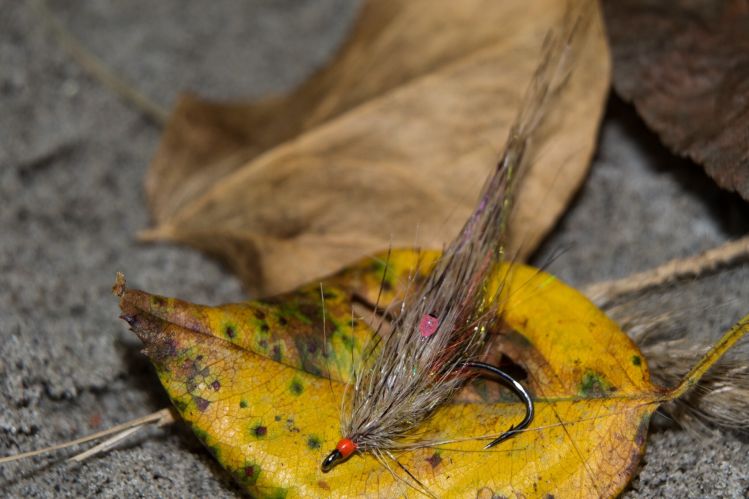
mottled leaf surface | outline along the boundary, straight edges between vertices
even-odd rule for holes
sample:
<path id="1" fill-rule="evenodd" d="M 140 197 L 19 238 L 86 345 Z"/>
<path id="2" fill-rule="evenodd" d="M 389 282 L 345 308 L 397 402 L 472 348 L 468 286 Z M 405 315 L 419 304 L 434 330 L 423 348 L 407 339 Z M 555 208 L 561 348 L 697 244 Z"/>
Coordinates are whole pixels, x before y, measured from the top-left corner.
<path id="1" fill-rule="evenodd" d="M 385 277 L 387 300 L 397 300 L 401 289 L 428 269 L 437 254 L 396 251 L 388 258 L 367 259 L 327 280 L 323 285 L 326 333 L 322 335 L 323 307 L 318 284 L 273 300 L 207 308 L 134 290 L 122 291 L 122 314 L 146 345 L 146 351 L 179 412 L 213 454 L 251 493 L 266 497 L 335 495 L 396 496 L 408 490 L 371 456 L 358 455 L 324 475 L 319 462 L 338 441 L 339 409 L 350 368 L 373 331 L 356 317 L 352 328 L 350 301 L 370 302 Z M 533 496 L 607 496 L 617 494 L 632 477 L 643 450 L 650 415 L 667 395 L 651 384 L 645 359 L 625 334 L 579 293 L 537 269 L 516 265 L 503 267 L 495 282 L 504 282 L 503 319 L 507 327 L 494 344 L 528 374 L 525 382 L 536 398 L 537 414 L 531 429 L 487 452 L 481 441 L 467 440 L 400 454 L 396 458 L 435 495 L 452 497 Z M 448 439 L 497 434 L 522 418 L 524 408 L 512 395 L 503 392 L 491 402 L 456 403 L 443 407 L 423 428 L 425 437 Z"/>

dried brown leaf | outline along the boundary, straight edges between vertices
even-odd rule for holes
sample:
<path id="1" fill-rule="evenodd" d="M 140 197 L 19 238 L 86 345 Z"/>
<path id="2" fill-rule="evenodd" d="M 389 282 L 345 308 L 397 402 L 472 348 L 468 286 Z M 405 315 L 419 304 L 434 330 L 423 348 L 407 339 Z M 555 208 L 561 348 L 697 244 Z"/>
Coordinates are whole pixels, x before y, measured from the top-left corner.
<path id="1" fill-rule="evenodd" d="M 252 104 L 207 102 L 189 95 L 183 98 L 172 116 L 146 183 L 157 226 L 144 237 L 180 241 L 225 258 L 255 293 L 277 293 L 335 271 L 354 260 L 390 246 L 441 247 L 463 225 L 487 173 L 491 170 L 538 59 L 544 34 L 561 19 L 568 5 L 557 0 L 436 2 L 391 0 L 367 2 L 347 44 L 331 64 L 290 95 Z M 536 143 L 534 167 L 524 180 L 510 229 L 520 258 L 527 257 L 558 218 L 587 172 L 609 83 L 609 55 L 598 15 L 585 33 L 586 42 L 570 82 L 551 114 L 547 133 Z"/>
<path id="2" fill-rule="evenodd" d="M 633 102 L 639 114 L 670 149 L 703 165 L 707 173 L 723 188 L 739 192 L 745 199 L 749 199 L 749 82 L 749 3 L 745 0 L 682 0 L 667 2 L 656 0 L 609 0 L 604 3 L 604 12 L 614 59 L 614 88 L 625 100 Z"/>

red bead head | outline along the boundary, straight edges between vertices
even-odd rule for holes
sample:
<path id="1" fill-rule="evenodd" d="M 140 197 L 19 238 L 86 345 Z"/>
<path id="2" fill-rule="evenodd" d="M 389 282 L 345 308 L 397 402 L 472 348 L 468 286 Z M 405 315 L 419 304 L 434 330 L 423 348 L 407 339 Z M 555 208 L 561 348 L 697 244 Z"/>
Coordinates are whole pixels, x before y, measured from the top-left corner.
<path id="1" fill-rule="evenodd" d="M 357 450 L 357 445 L 351 440 L 347 438 L 343 438 L 337 444 L 336 448 L 340 453 L 343 459 L 347 458 Z"/>

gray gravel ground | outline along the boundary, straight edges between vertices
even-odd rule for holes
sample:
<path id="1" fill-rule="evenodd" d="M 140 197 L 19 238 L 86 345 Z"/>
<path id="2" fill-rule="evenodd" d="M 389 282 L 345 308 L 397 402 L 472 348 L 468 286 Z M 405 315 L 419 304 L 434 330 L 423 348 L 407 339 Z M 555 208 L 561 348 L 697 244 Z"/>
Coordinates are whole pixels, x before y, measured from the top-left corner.
<path id="1" fill-rule="evenodd" d="M 155 411 L 168 403 L 137 342 L 117 319 L 118 309 L 110 291 L 115 270 L 124 270 L 133 285 L 156 292 L 212 304 L 242 299 L 240 284 L 217 263 L 186 248 L 134 243 L 133 233 L 149 224 L 141 183 L 161 131 L 87 75 L 61 49 L 26 2 L 0 0 L 0 398 L 0 450 L 3 454 L 39 448 Z M 357 7 L 343 0 L 238 2 L 185 0 L 84 2 L 69 0 L 52 4 L 57 17 L 94 53 L 148 95 L 168 108 L 180 90 L 190 89 L 215 97 L 253 97 L 290 88 L 319 66 L 342 39 Z M 599 153 L 591 175 L 574 206 L 536 258 L 541 264 L 563 248 L 550 269 L 576 286 L 643 270 L 674 257 L 689 255 L 749 231 L 749 212 L 744 202 L 715 188 L 699 169 L 666 153 L 627 107 L 613 99 L 603 128 Z M 231 497 L 240 492 L 184 427 L 150 431 L 105 454 L 74 467 L 56 457 L 0 466 L 0 495 L 38 497 L 68 496 Z M 653 432 L 641 472 L 626 495 L 630 497 L 749 497 L 749 438 L 730 432 L 701 438 L 663 424 Z M 749 264 L 673 288 L 646 301 L 653 310 L 671 306 L 681 312 L 678 330 L 702 341 L 715 337 L 749 310 Z"/>

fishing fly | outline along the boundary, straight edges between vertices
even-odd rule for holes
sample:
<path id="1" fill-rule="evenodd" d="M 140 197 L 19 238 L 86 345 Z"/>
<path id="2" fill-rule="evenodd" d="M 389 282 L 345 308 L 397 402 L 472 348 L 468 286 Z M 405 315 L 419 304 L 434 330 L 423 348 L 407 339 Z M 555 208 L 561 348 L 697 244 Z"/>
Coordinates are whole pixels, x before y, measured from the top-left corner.
<path id="1" fill-rule="evenodd" d="M 549 104 L 569 75 L 570 47 L 581 20 L 579 14 L 574 20 L 566 19 L 560 31 L 549 33 L 544 42 L 540 64 L 536 69 L 508 138 L 503 154 L 481 192 L 477 205 L 457 236 L 446 248 L 421 286 L 403 301 L 398 315 L 392 320 L 390 333 L 383 337 L 378 336 L 357 368 L 354 381 L 344 402 L 341 420 L 341 439 L 322 463 L 322 470 L 326 472 L 358 452 L 370 452 L 382 463 L 395 452 L 429 445 L 414 439 L 414 431 L 470 379 L 480 374 L 494 375 L 509 386 L 525 405 L 525 417 L 489 443 L 485 448 L 491 448 L 531 425 L 534 413 L 533 399 L 524 386 L 499 368 L 479 361 L 485 349 L 487 335 L 498 313 L 501 286 L 489 286 L 503 257 L 507 226 L 516 185 L 529 164 L 529 146 Z"/>

